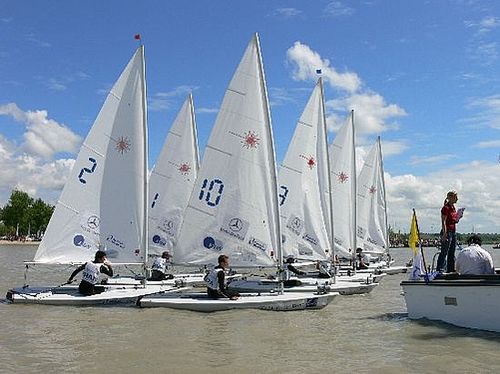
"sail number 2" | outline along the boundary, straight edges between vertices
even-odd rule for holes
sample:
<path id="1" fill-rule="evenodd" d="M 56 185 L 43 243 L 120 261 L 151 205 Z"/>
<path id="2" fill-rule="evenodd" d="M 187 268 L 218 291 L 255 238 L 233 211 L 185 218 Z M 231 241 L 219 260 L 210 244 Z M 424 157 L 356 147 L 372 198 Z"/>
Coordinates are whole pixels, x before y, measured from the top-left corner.
<path id="1" fill-rule="evenodd" d="M 209 179 L 204 179 L 202 185 L 199 196 L 199 200 L 202 201 L 204 200 L 209 206 L 213 207 L 218 205 L 220 201 L 224 189 L 224 185 L 222 181 L 218 179 L 214 179 L 209 181 Z"/>
<path id="2" fill-rule="evenodd" d="M 78 178 L 81 183 L 86 184 L 87 182 L 83 177 L 85 173 L 92 173 L 95 171 L 97 164 L 96 160 L 93 158 L 89 157 L 89 161 L 93 164 L 88 168 L 86 167 L 81 169 L 80 174 L 79 172 Z"/>

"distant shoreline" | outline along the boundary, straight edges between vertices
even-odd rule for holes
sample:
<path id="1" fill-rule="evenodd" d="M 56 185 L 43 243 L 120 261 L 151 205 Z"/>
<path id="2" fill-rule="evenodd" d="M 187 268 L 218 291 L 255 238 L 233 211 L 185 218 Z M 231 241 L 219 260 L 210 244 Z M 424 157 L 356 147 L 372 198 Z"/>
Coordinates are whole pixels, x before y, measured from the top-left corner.
<path id="1" fill-rule="evenodd" d="M 4 240 L 0 240 L 0 245 L 39 245 L 40 243 L 40 241 L 16 241 Z"/>

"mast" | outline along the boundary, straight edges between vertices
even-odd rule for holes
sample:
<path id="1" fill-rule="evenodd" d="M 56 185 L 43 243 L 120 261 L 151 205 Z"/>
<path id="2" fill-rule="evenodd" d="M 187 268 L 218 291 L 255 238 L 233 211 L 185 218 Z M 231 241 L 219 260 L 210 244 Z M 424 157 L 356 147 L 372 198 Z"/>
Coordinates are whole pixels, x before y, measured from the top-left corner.
<path id="1" fill-rule="evenodd" d="M 199 170 L 200 163 L 199 158 L 197 130 L 196 126 L 194 105 L 192 93 L 189 93 L 189 99 L 190 107 L 191 111 L 190 111 L 192 127 L 191 127 L 193 138 L 195 142 L 195 170 Z"/>
<path id="2" fill-rule="evenodd" d="M 324 137 L 326 145 L 327 154 L 328 186 L 328 191 L 329 205 L 330 209 L 329 212 L 329 216 L 330 232 L 331 234 L 329 238 L 331 251 L 331 262 L 334 267 L 334 275 L 333 273 L 334 284 L 336 281 L 335 254 L 334 237 L 333 212 L 333 202 L 331 190 L 331 175 L 330 160 L 328 142 L 327 136 L 326 121 L 325 102 L 323 82 L 322 77 L 320 77 L 319 81 L 321 92 L 321 101 L 323 120 L 325 136 Z"/>
<path id="3" fill-rule="evenodd" d="M 147 115 L 147 111 L 145 71 L 145 66 L 144 45 L 141 44 L 140 48 L 141 50 L 141 73 L 142 77 L 141 81 L 142 91 L 143 136 L 143 153 L 144 151 L 143 177 L 144 181 L 143 186 L 143 230 L 142 245 L 144 249 L 144 258 L 143 263 L 145 276 L 146 272 L 148 259 L 148 245 L 149 241 L 148 226 L 148 198 L 149 194 L 148 181 L 148 148 Z M 146 280 L 144 280 L 144 285 L 146 284 Z"/>
<path id="4" fill-rule="evenodd" d="M 259 37 L 257 31 L 254 35 L 257 49 L 259 68 L 262 78 L 261 82 L 264 95 L 264 106 L 266 109 L 268 124 L 267 128 L 269 132 L 269 139 L 271 139 L 270 145 L 272 150 L 273 162 L 274 166 L 271 171 L 272 189 L 276 192 L 272 195 L 273 201 L 273 205 L 277 219 L 275 223 L 275 233 L 276 243 L 277 265 L 280 276 L 280 292 L 283 292 L 283 284 L 281 274 L 282 274 L 283 256 L 281 238 L 280 217 L 279 212 L 277 179 L 276 160 L 276 156 L 274 144 L 274 140 L 271 123 L 271 114 L 270 114 L 268 97 L 267 88 L 263 66 Z"/>
<path id="5" fill-rule="evenodd" d="M 390 259 L 389 248 L 390 246 L 388 232 L 388 217 L 387 212 L 386 191 L 386 187 L 385 182 L 383 162 L 381 146 L 381 140 L 379 135 L 377 138 L 378 150 L 378 154 L 380 165 L 380 170 L 383 188 L 383 193 L 384 211 L 385 215 L 384 220 L 385 227 L 384 228 L 384 237 L 386 245 L 386 251 L 389 261 Z M 391 266 L 388 262 L 387 267 Z"/>
<path id="6" fill-rule="evenodd" d="M 356 239 L 357 219 L 356 220 L 357 213 L 357 202 L 356 204 L 357 196 L 357 183 L 356 160 L 355 138 L 354 117 L 354 110 L 351 110 L 351 115 L 352 137 L 352 146 L 353 152 L 351 169 L 353 173 L 352 177 L 353 181 L 351 189 L 352 208 L 353 216 L 351 221 L 353 225 L 351 229 L 352 241 L 353 249 L 353 253 L 354 267 L 355 265 L 357 244 Z"/>

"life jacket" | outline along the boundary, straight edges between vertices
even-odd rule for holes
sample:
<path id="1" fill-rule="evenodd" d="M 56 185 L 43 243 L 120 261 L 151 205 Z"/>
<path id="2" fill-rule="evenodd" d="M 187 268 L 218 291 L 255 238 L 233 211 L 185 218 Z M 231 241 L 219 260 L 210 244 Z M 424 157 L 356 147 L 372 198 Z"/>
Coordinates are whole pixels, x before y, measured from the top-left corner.
<path id="1" fill-rule="evenodd" d="M 167 262 L 165 258 L 159 257 L 157 258 L 156 258 L 152 265 L 152 270 L 155 270 L 160 272 L 165 273 L 167 266 Z"/>
<path id="2" fill-rule="evenodd" d="M 208 288 L 209 288 L 216 291 L 221 291 L 219 286 L 218 275 L 220 271 L 224 271 L 224 269 L 220 268 L 213 268 L 215 269 L 211 270 L 205 275 L 204 280 Z"/>
<path id="3" fill-rule="evenodd" d="M 93 285 L 97 284 L 99 280 L 100 268 L 102 264 L 100 263 L 97 264 L 92 262 L 87 262 L 83 271 L 82 276 L 82 280 Z"/>

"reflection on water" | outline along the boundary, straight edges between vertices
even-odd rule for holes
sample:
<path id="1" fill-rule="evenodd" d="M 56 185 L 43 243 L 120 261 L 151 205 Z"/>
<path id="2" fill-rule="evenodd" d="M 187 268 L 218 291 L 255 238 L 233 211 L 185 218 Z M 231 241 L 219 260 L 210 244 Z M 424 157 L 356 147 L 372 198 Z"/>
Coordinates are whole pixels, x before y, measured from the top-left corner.
<path id="1" fill-rule="evenodd" d="M 0 335 L 0 372 L 19 372 L 26 373 L 59 371 L 81 373 L 96 373 L 106 371 L 128 373 L 189 373 L 194 372 L 241 373 L 303 373 L 307 372 L 410 373 L 459 373 L 497 371 L 500 366 L 500 358 L 497 353 L 500 346 L 500 334 L 464 329 L 433 321 L 409 321 L 399 283 L 406 275 L 384 277 L 383 283 L 370 294 L 338 297 L 333 304 L 320 311 L 275 312 L 259 311 L 231 311 L 208 314 L 162 309 L 141 309 L 121 307 L 65 307 L 0 304 L 2 331 Z M 0 246 L 0 297 L 4 296 L 9 287 L 22 285 L 24 271 L 23 260 L 32 260 L 35 247 L 11 246 Z M 30 271 L 30 284 L 61 284 L 68 278 L 71 268 L 38 267 Z M 409 249 L 397 249 L 392 252 L 399 264 L 409 259 Z M 493 251 L 495 262 L 500 265 L 500 251 Z"/>

